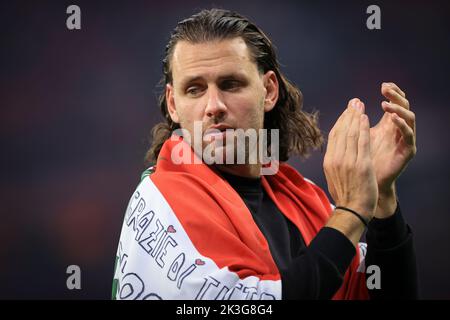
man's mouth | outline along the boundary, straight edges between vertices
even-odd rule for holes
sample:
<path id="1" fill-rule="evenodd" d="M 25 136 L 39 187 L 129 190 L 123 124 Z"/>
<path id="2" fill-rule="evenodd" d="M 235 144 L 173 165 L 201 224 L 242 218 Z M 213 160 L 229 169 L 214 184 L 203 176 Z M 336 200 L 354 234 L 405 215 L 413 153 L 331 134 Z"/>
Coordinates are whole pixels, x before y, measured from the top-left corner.
<path id="1" fill-rule="evenodd" d="M 214 125 L 208 128 L 205 132 L 203 136 L 203 140 L 209 141 L 218 140 L 224 140 L 226 136 L 226 131 L 228 130 L 232 130 L 234 129 L 230 126 L 222 124 L 218 124 L 220 125 Z"/>

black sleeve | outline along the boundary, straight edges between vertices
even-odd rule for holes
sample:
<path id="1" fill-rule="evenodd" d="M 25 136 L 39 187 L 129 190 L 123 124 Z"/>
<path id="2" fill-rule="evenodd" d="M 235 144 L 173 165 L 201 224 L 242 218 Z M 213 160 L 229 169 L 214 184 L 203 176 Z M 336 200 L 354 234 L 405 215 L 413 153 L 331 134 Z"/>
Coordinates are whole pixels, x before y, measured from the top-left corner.
<path id="1" fill-rule="evenodd" d="M 331 299 L 341 286 L 344 278 L 345 273 L 351 262 L 356 252 L 356 249 L 348 238 L 340 232 L 334 228 L 324 227 L 319 232 L 308 247 L 303 248 L 299 256 L 293 259 L 290 265 L 284 270 L 280 270 L 282 282 L 282 297 L 289 300 L 298 299 Z"/>
<path id="2" fill-rule="evenodd" d="M 366 268 L 371 265 L 375 265 L 379 267 L 381 278 L 380 283 L 382 288 L 369 290 L 370 299 L 418 299 L 418 283 L 417 270 L 412 231 L 403 218 L 399 205 L 397 203 L 397 208 L 395 212 L 391 217 L 384 219 L 374 219 L 370 222 L 366 236 L 367 246 L 367 254 L 365 260 Z M 369 277 L 371 275 L 365 274 Z"/>

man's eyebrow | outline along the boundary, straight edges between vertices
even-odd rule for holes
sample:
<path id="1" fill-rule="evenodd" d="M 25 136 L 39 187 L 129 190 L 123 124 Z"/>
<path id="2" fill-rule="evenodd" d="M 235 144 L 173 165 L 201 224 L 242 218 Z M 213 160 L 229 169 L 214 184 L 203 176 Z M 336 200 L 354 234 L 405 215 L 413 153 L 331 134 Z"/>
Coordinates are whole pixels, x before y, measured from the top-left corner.
<path id="1" fill-rule="evenodd" d="M 237 72 L 233 72 L 228 74 L 222 75 L 218 77 L 218 81 L 233 79 L 244 81 L 247 80 L 247 76 L 243 73 Z M 189 76 L 181 81 L 182 85 L 185 86 L 191 83 L 201 80 L 205 79 L 204 78 L 203 76 Z"/>
<path id="2" fill-rule="evenodd" d="M 190 76 L 182 80 L 182 85 L 186 85 L 199 80 L 203 79 L 203 77 L 201 76 Z"/>
<path id="3" fill-rule="evenodd" d="M 219 77 L 219 81 L 234 79 L 236 80 L 245 81 L 247 80 L 247 76 L 243 73 L 237 72 L 232 72 L 234 73 L 227 74 Z"/>

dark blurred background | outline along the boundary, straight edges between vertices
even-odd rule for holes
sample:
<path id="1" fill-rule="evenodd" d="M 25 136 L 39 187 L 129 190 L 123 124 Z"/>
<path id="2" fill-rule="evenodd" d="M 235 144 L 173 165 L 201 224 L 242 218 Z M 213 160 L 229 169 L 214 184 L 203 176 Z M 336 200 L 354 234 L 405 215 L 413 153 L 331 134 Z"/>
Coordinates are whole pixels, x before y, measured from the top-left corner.
<path id="1" fill-rule="evenodd" d="M 156 103 L 163 51 L 171 31 L 178 21 L 203 8 L 219 7 L 235 10 L 253 19 L 271 38 L 276 45 L 284 73 L 303 90 L 305 110 L 320 110 L 322 131 L 328 132 L 350 98 L 357 96 L 365 102 L 372 124 L 381 116 L 380 82 L 395 81 L 406 92 L 417 117 L 417 133 L 418 153 L 398 182 L 398 191 L 404 214 L 414 231 L 420 278 L 421 298 L 450 299 L 450 278 L 449 131 L 450 112 L 449 108 L 450 6 L 444 1 L 335 2 L 265 1 L 2 1 L 0 6 L 1 60 L 0 139 L 1 143 L 0 218 L 0 299 L 110 299 L 114 260 L 122 221 L 127 203 L 139 181 L 151 127 L 161 119 Z M 322 168 L 323 152 L 316 152 L 307 160 L 294 159 L 290 161 L 300 172 L 326 189 Z M 76 3 L 81 9 L 81 30 L 70 31 L 66 27 L 66 7 Z M 73 264 L 81 267 L 81 290 L 68 290 L 66 286 L 66 267 Z M 366 9 L 372 3 L 381 7 L 381 30 L 368 30 Z"/>

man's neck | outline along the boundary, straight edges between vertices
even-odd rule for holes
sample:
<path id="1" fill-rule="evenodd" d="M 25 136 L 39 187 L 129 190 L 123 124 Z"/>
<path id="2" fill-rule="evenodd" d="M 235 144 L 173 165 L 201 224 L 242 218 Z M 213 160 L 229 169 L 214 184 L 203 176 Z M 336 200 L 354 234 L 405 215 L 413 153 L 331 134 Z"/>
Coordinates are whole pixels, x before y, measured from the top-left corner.
<path id="1" fill-rule="evenodd" d="M 259 178 L 261 174 L 261 164 L 257 164 L 245 165 L 246 164 L 238 165 L 231 165 L 227 164 L 225 165 L 215 165 L 216 168 L 220 171 L 230 174 L 243 177 L 252 178 Z"/>

